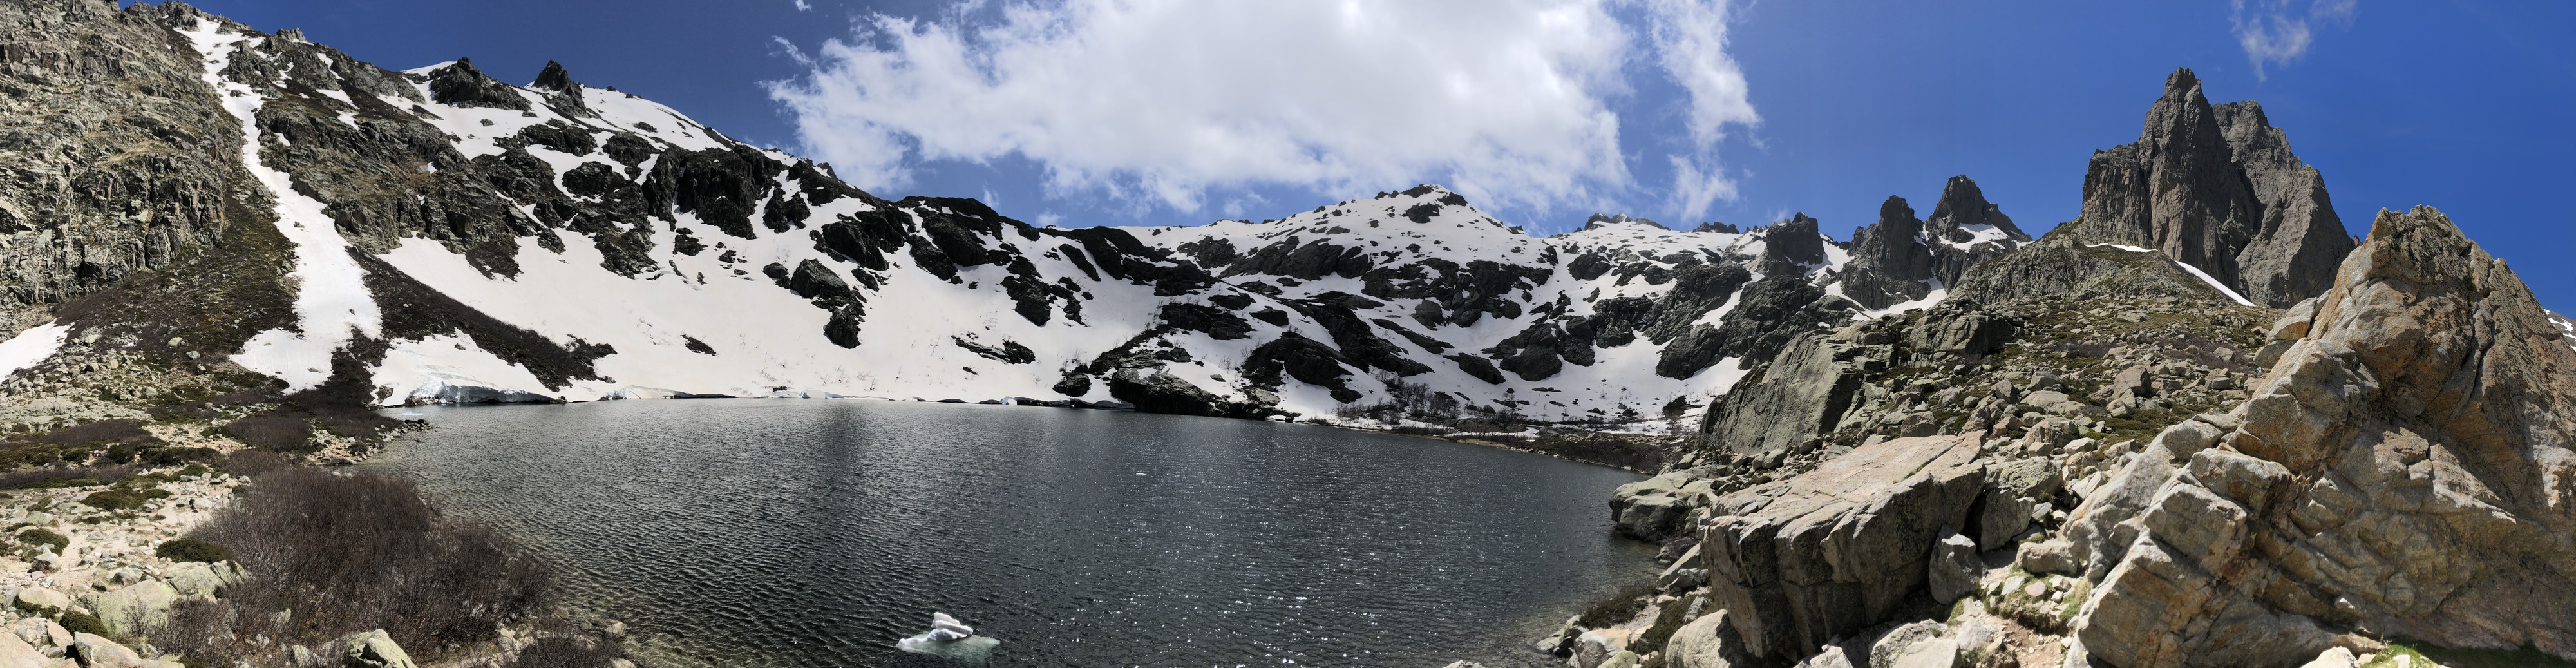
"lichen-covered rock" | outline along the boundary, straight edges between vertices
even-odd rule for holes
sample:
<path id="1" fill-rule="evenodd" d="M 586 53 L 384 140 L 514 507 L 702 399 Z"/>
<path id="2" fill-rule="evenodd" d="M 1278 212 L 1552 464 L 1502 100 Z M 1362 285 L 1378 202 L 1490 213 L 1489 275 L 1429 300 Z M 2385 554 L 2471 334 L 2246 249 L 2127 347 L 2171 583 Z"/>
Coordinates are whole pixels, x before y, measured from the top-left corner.
<path id="1" fill-rule="evenodd" d="M 1860 448 L 1800 476 L 1723 495 L 1712 506 L 1713 517 L 1701 546 L 1711 574 L 1711 595 L 1715 604 L 1732 612 L 1750 654 L 1783 662 L 1812 654 L 1829 640 L 1885 620 L 1903 599 L 1924 587 L 1930 548 L 1943 532 L 1963 525 L 1980 489 L 1985 468 L 1974 461 L 1983 435 L 1980 431 L 1966 435 L 1900 438 Z"/>
<path id="2" fill-rule="evenodd" d="M 1736 623 L 1737 614 L 1725 609 L 1699 617 L 1676 630 L 1667 642 L 1663 652 L 1666 667 L 1674 668 L 1734 668 L 1753 665 L 1755 660 Z"/>
<path id="3" fill-rule="evenodd" d="M 2410 637 L 2449 647 L 2513 648 L 2528 645 L 2560 658 L 2576 657 L 2576 563 L 2576 387 L 2576 358 L 2518 278 L 2468 240 L 2438 211 L 2381 212 L 2366 243 L 2345 260 L 2333 288 L 2319 299 L 2305 333 L 2254 387 L 2256 395 L 2221 420 L 2233 426 L 2179 470 L 2159 471 L 2154 457 L 2141 457 L 2117 497 L 2135 519 L 2106 524 L 2110 511 L 2068 529 L 2087 529 L 2100 581 L 2074 628 L 2094 658 L 2122 668 L 2295 664 L 2316 656 L 2343 632 Z"/>
<path id="4" fill-rule="evenodd" d="M 113 632 L 122 636 L 141 635 L 168 622 L 170 609 L 181 597 L 180 593 L 166 582 L 150 580 L 90 597 L 89 603 L 99 619 Z"/>

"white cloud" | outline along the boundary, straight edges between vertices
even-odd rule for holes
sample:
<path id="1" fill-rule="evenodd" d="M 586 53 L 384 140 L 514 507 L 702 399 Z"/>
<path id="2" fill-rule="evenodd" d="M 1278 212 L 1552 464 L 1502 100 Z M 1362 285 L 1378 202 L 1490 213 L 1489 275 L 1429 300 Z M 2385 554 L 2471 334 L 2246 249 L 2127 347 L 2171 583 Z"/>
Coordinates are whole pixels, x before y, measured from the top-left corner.
<path id="1" fill-rule="evenodd" d="M 2266 62 L 2286 64 L 2302 56 L 2313 43 L 2315 28 L 2320 25 L 2348 26 L 2356 10 L 2357 0 L 2305 0 L 2305 12 L 2298 11 L 2303 0 L 2230 0 L 2233 30 L 2260 80 L 2265 78 L 2264 67 Z"/>
<path id="2" fill-rule="evenodd" d="M 812 8 L 810 4 L 805 0 L 794 0 L 794 6 L 801 11 L 810 11 Z"/>
<path id="3" fill-rule="evenodd" d="M 1333 193 L 1371 192 L 1425 181 L 1445 183 L 1480 202 L 1548 208 L 1561 203 L 1587 204 L 1638 191 L 1618 144 L 1622 123 L 1609 101 L 1630 91 L 1622 67 L 1631 61 L 1653 63 L 1689 92 L 1694 194 L 1675 201 L 1699 203 L 1735 195 L 1713 153 L 1726 125 L 1756 123 L 1743 76 L 1725 48 L 1726 0 L 1352 0 L 1277 2 L 1197 2 L 1182 0 L 1068 0 L 1045 5 L 1005 4 L 989 12 L 966 2 L 930 21 L 877 15 L 862 22 L 854 39 L 788 53 L 812 69 L 802 78 L 770 84 L 770 94 L 795 114 L 804 146 L 862 188 L 903 187 L 921 161 L 988 161 L 1017 154 L 1045 167 L 1050 194 L 1094 193 L 1143 205 L 1196 211 L 1211 191 L 1284 184 Z M 1636 30 L 1613 17 L 1614 2 L 1640 7 L 1651 25 Z"/>

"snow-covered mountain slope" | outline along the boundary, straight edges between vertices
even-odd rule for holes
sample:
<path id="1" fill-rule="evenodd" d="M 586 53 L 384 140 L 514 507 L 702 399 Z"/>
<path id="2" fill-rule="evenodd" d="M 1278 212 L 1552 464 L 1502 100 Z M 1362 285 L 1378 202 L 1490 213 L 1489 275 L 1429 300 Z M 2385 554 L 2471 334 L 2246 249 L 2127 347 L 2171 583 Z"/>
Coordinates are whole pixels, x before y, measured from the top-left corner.
<path id="1" fill-rule="evenodd" d="M 1146 410 L 1226 416 L 1361 419 L 1498 416 L 1549 422 L 1639 420 L 1725 390 L 1797 333 L 1903 308 L 1863 309 L 1842 295 L 1854 256 L 1805 217 L 1747 231 L 1715 224 L 1684 232 L 1625 217 L 1599 216 L 1582 231 L 1536 239 L 1430 184 L 1264 222 L 1222 221 L 1200 227 L 1036 227 L 969 199 L 876 197 L 840 182 L 826 165 L 738 142 L 667 107 L 611 89 L 582 85 L 552 63 L 527 86 L 502 84 L 463 59 L 400 72 L 379 69 L 289 31 L 271 35 L 174 3 L 124 10 L 163 25 L 241 135 L 241 166 L 269 194 L 241 199 L 252 225 L 273 225 L 292 298 L 261 307 L 276 316 L 229 339 L 190 340 L 230 366 L 276 380 L 278 392 L 349 392 L 378 405 L 442 401 L 647 399 L 681 394 L 1121 402 Z M 2001 252 L 2025 237 L 1958 177 L 1930 228 L 1909 216 L 1867 228 L 1879 280 L 1915 280 L 1949 251 Z M 105 309 L 74 327 L 182 345 L 127 310 Z"/>

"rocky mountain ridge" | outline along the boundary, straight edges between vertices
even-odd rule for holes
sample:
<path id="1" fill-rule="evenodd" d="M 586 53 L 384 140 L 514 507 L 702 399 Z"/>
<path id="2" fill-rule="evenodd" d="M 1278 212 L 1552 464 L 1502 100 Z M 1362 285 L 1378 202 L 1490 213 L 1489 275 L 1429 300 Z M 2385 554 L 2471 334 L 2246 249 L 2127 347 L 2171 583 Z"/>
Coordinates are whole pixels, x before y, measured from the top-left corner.
<path id="1" fill-rule="evenodd" d="M 1013 220 L 971 199 L 878 197 L 841 183 L 825 165 L 741 143 L 657 103 L 582 83 L 553 63 L 523 87 L 495 80 L 466 59 L 403 71 L 380 69 L 290 31 L 267 34 L 176 2 L 123 8 L 88 2 L 9 4 L 20 54 L 74 53 L 65 42 L 89 41 L 140 54 L 106 65 L 16 59 L 21 78 L 160 92 L 148 110 L 96 89 L 28 89 L 19 123 L 46 105 L 74 105 L 98 131 L 134 132 L 135 153 L 188 177 L 96 176 L 178 190 L 159 197 L 102 189 L 64 208 L 59 190 L 0 195 L 27 226 L 0 256 L 29 273 L 19 306 L 18 394 L 128 410 L 235 395 L 358 404 L 724 396 L 877 397 L 1120 405 L 1164 412 L 1488 430 L 1530 422 L 1646 425 L 1726 388 L 1801 332 L 1931 303 L 1963 267 L 2028 240 L 1965 176 L 1949 180 L 1929 222 L 1904 211 L 1861 230 L 1867 252 L 1856 256 L 1805 216 L 1750 230 L 1713 222 L 1688 231 L 1607 215 L 1577 232 L 1535 239 L 1434 185 L 1337 203 L 1269 222 L 1223 221 L 1199 227 L 1040 227 Z M 90 158 L 76 133 L 17 134 L 19 170 L 60 172 Z M 121 373 L 72 383 L 65 371 L 104 360 Z M 72 229 L 97 239 L 62 245 Z"/>

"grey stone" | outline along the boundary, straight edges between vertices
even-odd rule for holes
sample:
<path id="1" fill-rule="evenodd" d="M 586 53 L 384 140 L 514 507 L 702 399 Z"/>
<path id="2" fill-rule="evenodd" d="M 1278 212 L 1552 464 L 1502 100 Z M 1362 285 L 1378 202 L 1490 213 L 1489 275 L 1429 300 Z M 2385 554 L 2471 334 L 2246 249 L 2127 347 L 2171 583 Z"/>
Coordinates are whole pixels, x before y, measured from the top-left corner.
<path id="1" fill-rule="evenodd" d="M 142 657 L 132 649 L 103 637 L 87 633 L 75 633 L 71 650 L 85 668 L 141 668 L 146 665 Z"/>
<path id="2" fill-rule="evenodd" d="M 2069 544 L 2062 539 L 2023 543 L 2018 547 L 2016 562 L 2021 568 L 2032 573 L 2073 575 L 2080 574 L 2081 570 Z"/>
<path id="3" fill-rule="evenodd" d="M 16 601 L 21 604 L 59 610 L 68 610 L 76 603 L 71 597 L 55 590 L 39 587 L 29 587 L 19 591 Z"/>
<path id="4" fill-rule="evenodd" d="M 2549 486 L 2569 474 L 2568 434 L 2576 433 L 2576 355 L 2549 332 L 2548 316 L 2511 271 L 2470 242 L 2440 212 L 2421 207 L 2405 213 L 2381 212 L 2366 243 L 2345 260 L 2335 285 L 2316 302 L 2309 330 L 2286 350 L 2247 401 L 2223 418 L 2177 424 L 2148 449 L 2189 444 L 2172 436 L 2187 426 L 2214 432 L 2234 420 L 2218 447 L 2191 451 L 2188 465 L 2157 486 L 2132 522 L 2135 538 L 2100 562 L 2113 562 L 2073 627 L 2095 660 L 2124 668 L 2185 665 L 2293 665 L 2313 660 L 2352 627 L 2444 646 L 2530 647 L 2562 659 L 2576 659 L 2576 600 L 2561 594 L 2576 587 L 2576 507 Z"/>
<path id="5" fill-rule="evenodd" d="M 17 634 L 0 634 L 0 668 L 42 668 L 53 661 Z"/>
<path id="6" fill-rule="evenodd" d="M 1949 631 L 1948 626 L 1940 622 L 1922 621 L 1902 625 L 1888 631 L 1871 643 L 1868 661 L 1871 668 L 1893 668 L 1917 645 L 1937 640 Z M 1951 651 L 1955 654 L 1955 646 Z"/>
<path id="7" fill-rule="evenodd" d="M 2057 468 L 2047 457 L 2038 457 L 1988 464 L 1980 510 L 1975 520 L 1975 544 L 1978 551 L 1989 551 L 2004 547 L 2029 527 L 2033 511 L 2039 506 L 2057 499 L 2062 484 Z"/>
<path id="8" fill-rule="evenodd" d="M 1737 615 L 1731 611 L 1722 610 L 1712 614 L 1706 614 L 1676 630 L 1663 649 L 1665 664 L 1671 668 L 1735 668 L 1755 665 L 1755 657 L 1750 653 L 1735 622 Z"/>
<path id="9" fill-rule="evenodd" d="M 335 646 L 353 665 L 368 668 L 418 668 L 408 654 L 384 631 L 379 629 L 345 637 L 335 642 Z"/>
<path id="10" fill-rule="evenodd" d="M 1976 541 L 1967 536 L 1949 532 L 1934 544 L 1928 561 L 1927 586 L 1933 598 L 1940 603 L 1948 604 L 1976 590 L 1978 580 L 1984 573 L 1983 563 L 1978 554 Z"/>
<path id="11" fill-rule="evenodd" d="M 1792 668 L 1855 668 L 1842 647 L 1837 645 L 1828 645 L 1820 652 L 1799 662 Z"/>
<path id="12" fill-rule="evenodd" d="M 92 607 L 101 621 L 113 632 L 121 636 L 143 635 L 169 622 L 169 609 L 182 598 L 180 593 L 165 582 L 152 580 L 90 597 Z"/>
<path id="13" fill-rule="evenodd" d="M 1747 649 L 1755 656 L 1784 662 L 1813 653 L 1831 638 L 1849 634 L 1883 620 L 1926 581 L 1931 546 L 1945 528 L 1962 526 L 1981 489 L 1984 467 L 1974 462 L 1983 433 L 1965 435 L 1901 438 L 1855 450 L 1796 477 L 1745 489 L 1717 499 L 1702 547 L 1710 568 L 1712 602 L 1733 612 Z"/>

